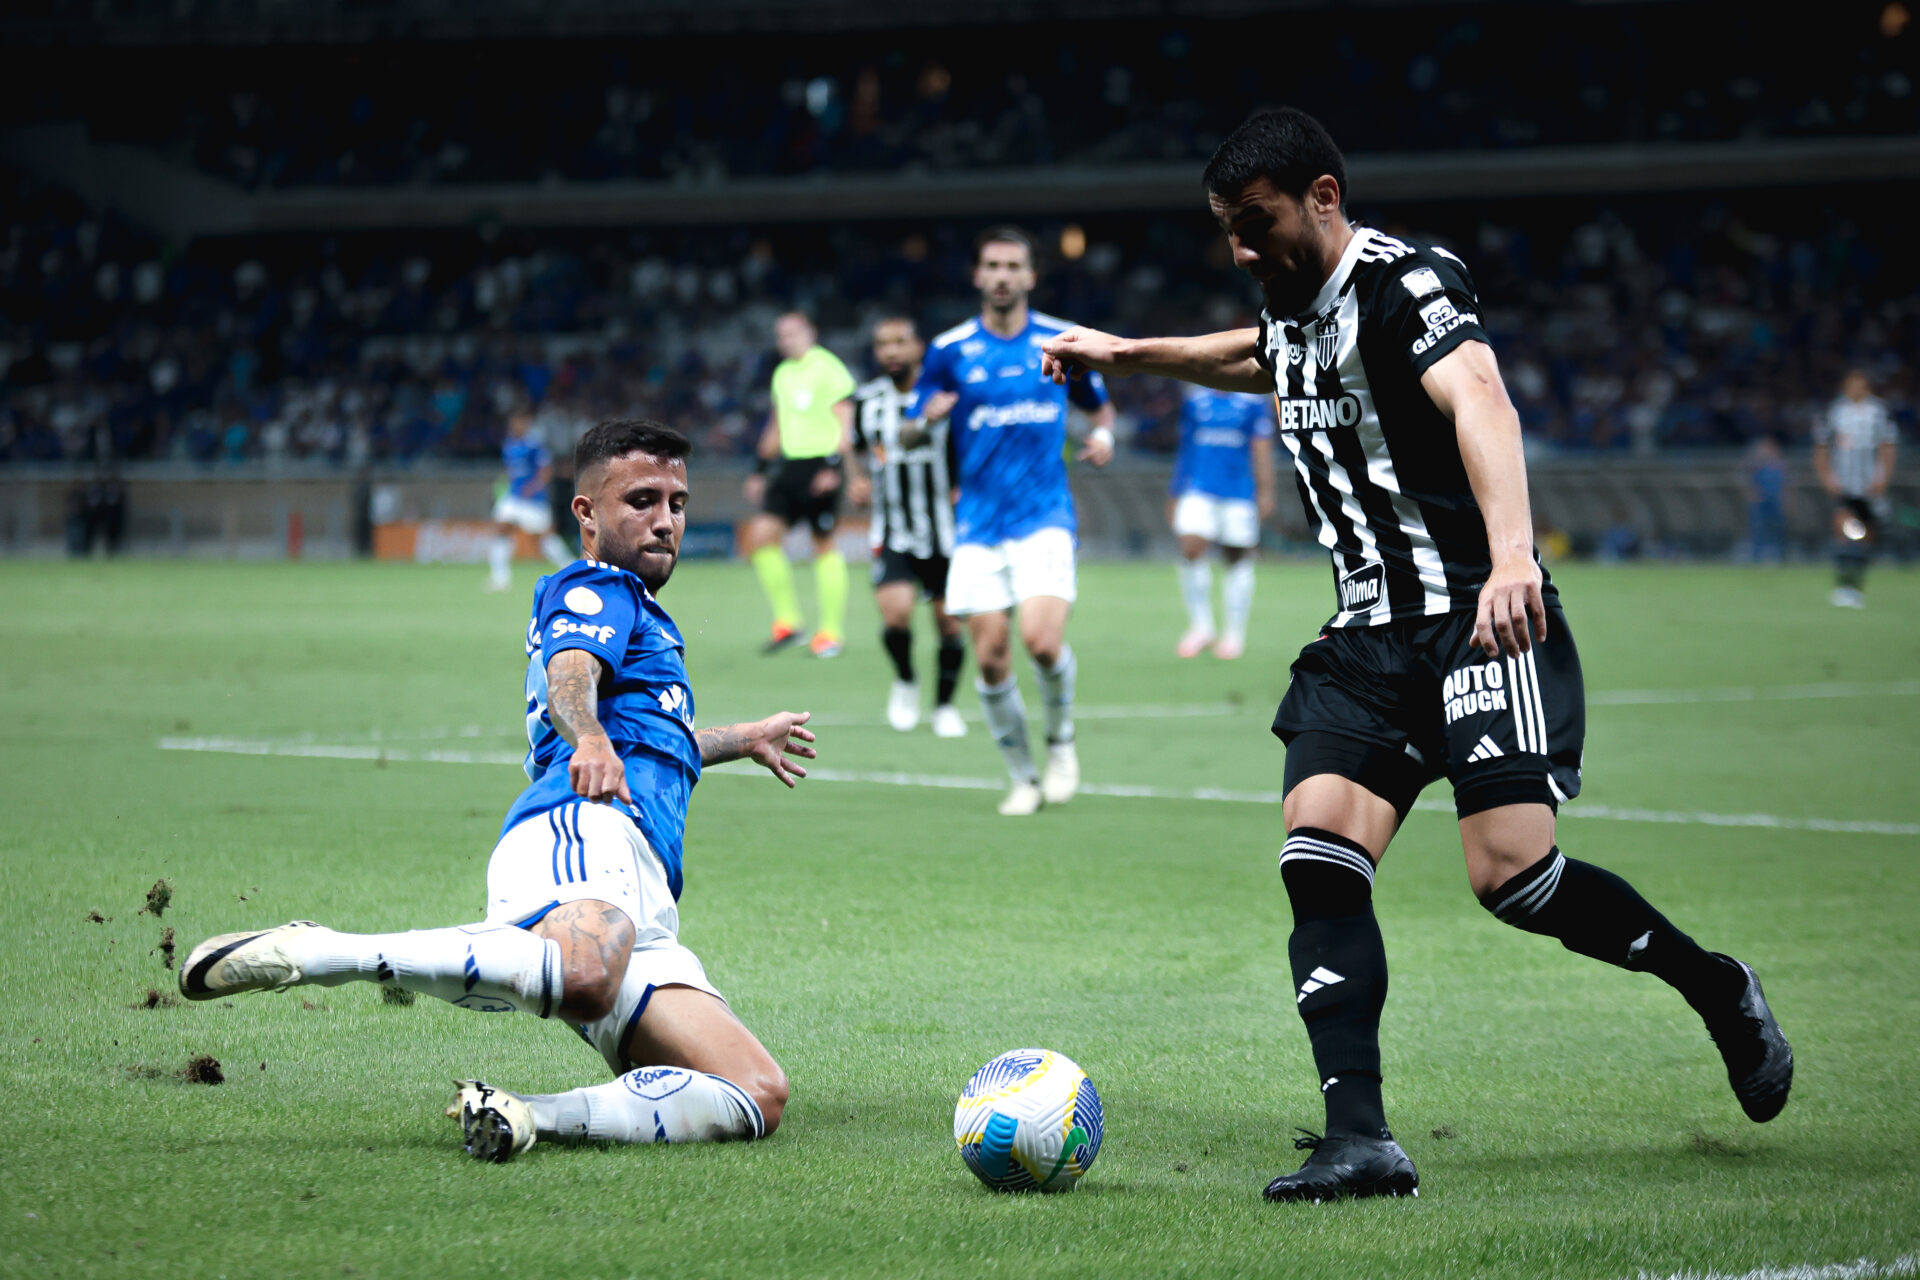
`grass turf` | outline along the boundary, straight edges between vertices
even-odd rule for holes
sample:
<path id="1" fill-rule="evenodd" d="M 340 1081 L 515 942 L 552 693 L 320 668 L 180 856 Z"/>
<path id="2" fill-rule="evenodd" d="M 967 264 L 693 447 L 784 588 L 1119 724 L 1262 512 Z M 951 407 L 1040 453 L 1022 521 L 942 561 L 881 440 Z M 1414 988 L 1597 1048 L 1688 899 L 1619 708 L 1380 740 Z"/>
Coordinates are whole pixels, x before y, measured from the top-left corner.
<path id="1" fill-rule="evenodd" d="M 1828 609 L 1818 571 L 1570 567 L 1560 573 L 1592 691 L 1585 795 L 1560 825 L 1563 848 L 1619 870 L 1705 943 L 1754 962 L 1799 1053 L 1793 1103 L 1765 1128 L 1741 1118 L 1704 1032 L 1671 991 L 1494 924 L 1467 895 L 1449 813 L 1416 811 L 1387 859 L 1376 894 L 1394 975 L 1383 1031 L 1390 1117 L 1424 1177 L 1418 1202 L 1265 1206 L 1259 1186 L 1297 1163 L 1289 1128 L 1319 1122 L 1312 1068 L 1290 999 L 1274 805 L 1093 796 L 1020 823 L 997 818 L 988 791 L 812 781 L 790 795 L 769 779 L 715 773 L 698 790 L 690 822 L 683 936 L 794 1080 L 786 1124 L 765 1144 L 679 1149 L 542 1146 L 504 1168 L 465 1160 L 441 1111 L 457 1073 L 533 1090 L 599 1081 L 599 1058 L 559 1027 L 386 1002 L 369 986 L 145 1009 L 146 988 L 173 989 L 157 944 L 301 916 L 367 931 L 462 922 L 480 915 L 485 860 L 519 776 L 510 765 L 419 761 L 429 751 L 515 752 L 527 577 L 510 597 L 482 595 L 478 572 L 401 565 L 0 564 L 4 792 L 0 1065 L 9 1113 L 0 1143 L 0 1273 L 80 1275 L 958 1275 L 1615 1276 L 1899 1256 L 1920 1244 L 1915 835 L 1579 818 L 1581 806 L 1915 824 L 1920 578 L 1877 574 L 1864 613 Z M 1283 753 L 1265 729 L 1292 655 L 1328 607 L 1323 566 L 1264 566 L 1250 656 L 1237 664 L 1173 659 L 1179 607 L 1166 565 L 1086 566 L 1075 624 L 1083 706 L 1211 709 L 1083 720 L 1080 749 L 1089 782 L 1276 790 Z M 664 597 L 685 630 L 702 724 L 798 707 L 822 714 L 822 766 L 994 779 L 1000 769 L 983 729 L 956 743 L 881 727 L 887 674 L 862 597 L 845 657 L 757 656 L 764 612 L 744 567 L 689 563 Z M 992 1054 L 1031 1043 L 1067 1051 L 1093 1074 L 1108 1109 L 1108 1142 L 1080 1190 L 1066 1197 L 1005 1198 L 979 1188 L 951 1148 L 951 1104 L 969 1072 Z M 158 750 L 159 740 L 209 737 L 375 747 L 385 758 L 333 759 Z M 1619 691 L 1742 689 L 1752 700 L 1621 703 Z M 225 1084 L 189 1085 L 175 1073 L 197 1053 L 220 1059 Z M 139 913 L 159 877 L 175 886 L 164 918 Z"/>

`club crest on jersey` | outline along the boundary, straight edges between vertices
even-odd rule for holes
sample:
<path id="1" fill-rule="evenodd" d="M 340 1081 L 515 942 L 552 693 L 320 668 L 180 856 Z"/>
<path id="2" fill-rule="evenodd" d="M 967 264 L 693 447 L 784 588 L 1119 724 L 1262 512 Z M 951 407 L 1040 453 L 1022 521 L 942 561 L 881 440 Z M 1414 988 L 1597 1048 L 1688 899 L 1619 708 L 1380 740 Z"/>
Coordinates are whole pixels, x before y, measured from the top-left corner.
<path id="1" fill-rule="evenodd" d="M 1384 564 L 1375 562 L 1343 576 L 1338 580 L 1338 595 L 1341 611 L 1351 613 L 1368 612 L 1384 602 Z"/>
<path id="2" fill-rule="evenodd" d="M 1340 333 L 1336 317 L 1329 315 L 1320 321 L 1315 342 L 1315 352 L 1317 365 L 1321 368 L 1332 368 L 1336 363 L 1340 342 Z"/>

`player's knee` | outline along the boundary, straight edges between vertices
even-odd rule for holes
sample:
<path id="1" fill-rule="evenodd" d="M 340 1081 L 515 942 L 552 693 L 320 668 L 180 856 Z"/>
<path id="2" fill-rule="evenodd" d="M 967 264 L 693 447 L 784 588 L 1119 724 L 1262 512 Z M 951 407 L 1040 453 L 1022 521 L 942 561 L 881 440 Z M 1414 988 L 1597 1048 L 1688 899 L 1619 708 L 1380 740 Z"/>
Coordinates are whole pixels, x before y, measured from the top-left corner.
<path id="1" fill-rule="evenodd" d="M 1056 635 L 1037 635 L 1023 638 L 1026 648 L 1035 663 L 1044 668 L 1051 669 L 1058 661 L 1063 645 L 1062 638 Z"/>
<path id="2" fill-rule="evenodd" d="M 757 1072 L 749 1080 L 736 1082 L 746 1091 L 760 1109 L 764 1123 L 763 1136 L 771 1136 L 778 1127 L 790 1094 L 788 1078 L 777 1064 L 768 1062 L 763 1069 Z"/>
<path id="3" fill-rule="evenodd" d="M 563 1012 L 580 1022 L 592 1022 L 606 1017 L 614 1010 L 624 973 L 612 971 L 599 956 L 576 955 L 568 957 L 563 969 Z"/>
<path id="4" fill-rule="evenodd" d="M 1503 842 L 1484 842 L 1467 848 L 1467 866 L 1470 889 L 1483 902 L 1499 888 L 1539 861 L 1544 854 L 1540 849 Z"/>

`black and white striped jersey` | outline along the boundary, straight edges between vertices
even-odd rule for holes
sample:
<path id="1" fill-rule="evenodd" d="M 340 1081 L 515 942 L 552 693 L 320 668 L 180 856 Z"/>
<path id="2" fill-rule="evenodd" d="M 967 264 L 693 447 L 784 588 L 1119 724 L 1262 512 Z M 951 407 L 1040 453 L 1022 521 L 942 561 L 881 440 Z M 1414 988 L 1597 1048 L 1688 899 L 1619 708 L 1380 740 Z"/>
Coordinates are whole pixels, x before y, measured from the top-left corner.
<path id="1" fill-rule="evenodd" d="M 1879 455 L 1883 446 L 1897 441 L 1897 431 L 1884 402 L 1870 395 L 1857 403 L 1843 396 L 1836 399 L 1816 424 L 1813 433 L 1813 443 L 1829 448 L 1829 466 L 1843 496 L 1853 498 L 1866 497 L 1879 475 Z"/>
<path id="2" fill-rule="evenodd" d="M 903 417 L 913 393 L 899 390 L 888 376 L 877 377 L 856 389 L 854 449 L 867 459 L 873 475 L 872 545 L 919 558 L 952 556 L 955 533 L 951 494 L 947 419 L 927 424 L 928 440 L 910 449 L 899 444 Z"/>
<path id="3" fill-rule="evenodd" d="M 1358 227 L 1336 270 L 1309 307 L 1298 316 L 1261 315 L 1258 360 L 1274 375 L 1279 438 L 1291 455 L 1301 499 L 1317 540 L 1329 550 L 1335 574 L 1338 610 L 1328 626 L 1359 626 L 1474 608 L 1491 566 L 1484 519 L 1475 501 L 1451 424 L 1419 384 L 1425 370 L 1468 340 L 1487 341 L 1471 279 L 1462 261 L 1441 249 Z M 1556 596 L 1550 581 L 1542 588 L 1550 602 Z"/>

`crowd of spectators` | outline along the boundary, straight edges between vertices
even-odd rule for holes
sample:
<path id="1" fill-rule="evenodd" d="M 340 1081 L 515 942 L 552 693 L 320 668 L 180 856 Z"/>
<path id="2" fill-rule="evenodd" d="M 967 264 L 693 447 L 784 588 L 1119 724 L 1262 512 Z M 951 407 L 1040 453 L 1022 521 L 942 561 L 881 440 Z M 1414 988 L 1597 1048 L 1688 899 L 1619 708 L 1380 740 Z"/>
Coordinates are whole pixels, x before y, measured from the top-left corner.
<path id="1" fill-rule="evenodd" d="M 1655 5 L 1508 5 L 1479 8 L 1295 6 L 1213 20 L 1030 24 L 1011 27 L 580 40 L 126 49 L 92 47 L 23 61 L 0 96 L 18 115 L 87 119 L 97 138 L 125 138 L 173 148 L 207 170 L 250 188 L 625 179 L 689 181 L 812 173 L 904 173 L 1015 166 L 1203 159 L 1251 106 L 1279 96 L 1322 115 L 1351 152 L 1906 134 L 1920 126 L 1914 43 L 1905 0 L 1846 0 L 1790 24 L 1745 20 L 1717 4 L 1696 1 Z"/>
<path id="2" fill-rule="evenodd" d="M 686 427 L 709 457 L 749 453 L 766 412 L 773 316 L 791 306 L 815 313 L 826 341 L 858 370 L 867 366 L 865 329 L 883 314 L 909 313 L 928 335 L 969 315 L 972 223 L 791 228 L 775 232 L 720 228 L 626 235 L 459 232 L 398 236 L 302 236 L 203 242 L 172 255 L 136 230 L 18 174 L 0 174 L 0 464 L 166 458 L 215 465 L 253 460 L 327 459 L 342 463 L 495 457 L 508 411 L 535 405 L 556 431 L 607 416 L 656 416 Z M 1908 363 L 1920 348 L 1920 264 L 1902 219 L 1914 191 L 1863 186 L 1836 209 L 1753 198 L 1642 198 L 1596 214 L 1590 202 L 1399 208 L 1382 226 L 1449 244 L 1475 271 L 1487 322 L 1534 449 L 1582 453 L 1745 445 L 1767 435 L 1799 445 L 1847 366 L 1863 365 L 1912 429 Z M 1048 311 L 1127 333 L 1194 332 L 1249 322 L 1257 299 L 1202 213 L 1189 218 L 1130 216 L 1040 227 L 1047 249 L 1037 303 Z M 1177 401 L 1170 385 L 1138 378 L 1117 384 L 1121 435 L 1136 451 L 1170 449 Z"/>

